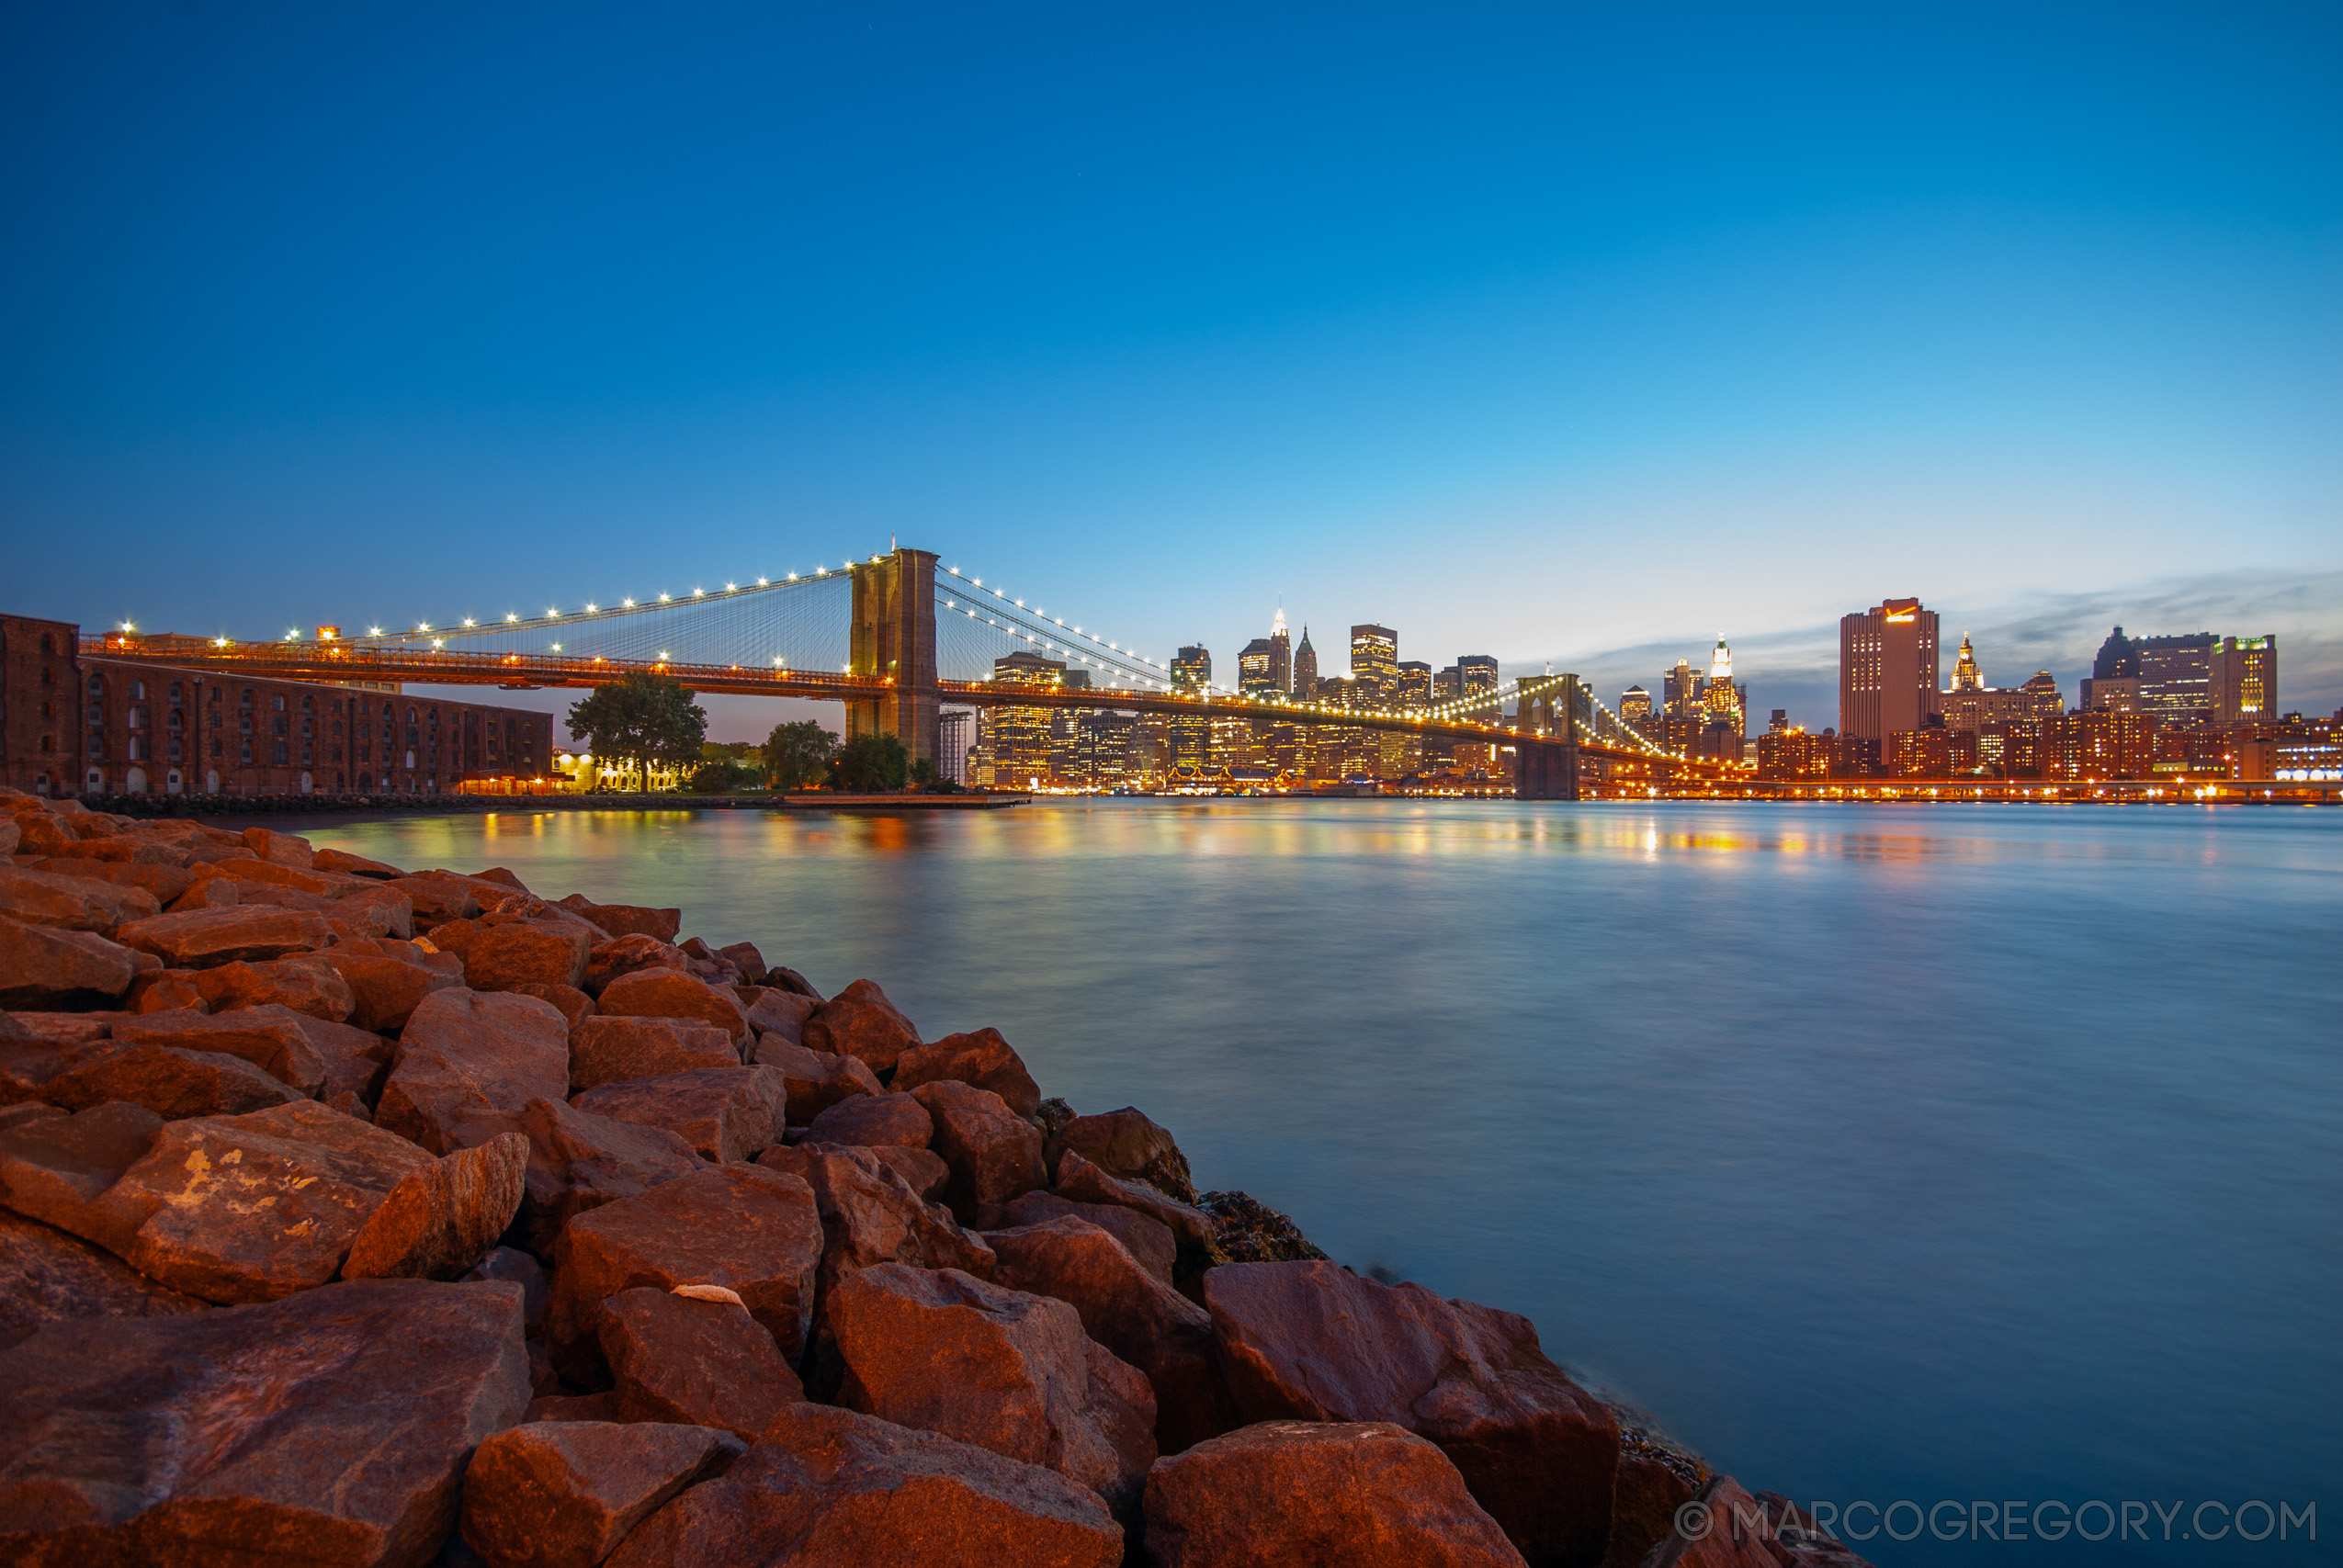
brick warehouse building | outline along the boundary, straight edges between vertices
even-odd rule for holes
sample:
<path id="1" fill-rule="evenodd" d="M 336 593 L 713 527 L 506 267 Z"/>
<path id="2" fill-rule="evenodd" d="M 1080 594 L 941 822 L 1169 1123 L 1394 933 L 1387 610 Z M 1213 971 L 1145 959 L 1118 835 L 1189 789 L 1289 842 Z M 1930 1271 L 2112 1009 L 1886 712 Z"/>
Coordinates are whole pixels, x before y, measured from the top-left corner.
<path id="1" fill-rule="evenodd" d="M 453 793 L 469 784 L 519 782 L 551 776 L 553 717 L 541 712 L 422 698 L 388 687 L 236 677 L 228 672 L 175 669 L 108 656 L 108 648 L 128 640 L 147 652 L 166 652 L 179 637 L 141 637 L 85 647 L 72 624 L 0 615 L 0 782 L 31 793 L 59 795 L 357 795 Z"/>

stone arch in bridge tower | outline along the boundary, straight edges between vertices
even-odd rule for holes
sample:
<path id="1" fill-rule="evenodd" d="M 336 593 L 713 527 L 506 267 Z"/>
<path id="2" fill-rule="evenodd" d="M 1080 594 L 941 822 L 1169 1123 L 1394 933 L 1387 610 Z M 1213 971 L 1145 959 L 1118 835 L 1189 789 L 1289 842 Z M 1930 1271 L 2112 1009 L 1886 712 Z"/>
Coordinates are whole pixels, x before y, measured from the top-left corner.
<path id="1" fill-rule="evenodd" d="M 937 679 L 934 576 L 936 554 L 900 547 L 889 554 L 852 567 L 851 673 L 889 678 L 894 686 L 886 696 L 846 703 L 847 739 L 867 734 L 891 734 L 900 739 L 912 760 L 936 763 L 940 753 L 940 706 Z"/>

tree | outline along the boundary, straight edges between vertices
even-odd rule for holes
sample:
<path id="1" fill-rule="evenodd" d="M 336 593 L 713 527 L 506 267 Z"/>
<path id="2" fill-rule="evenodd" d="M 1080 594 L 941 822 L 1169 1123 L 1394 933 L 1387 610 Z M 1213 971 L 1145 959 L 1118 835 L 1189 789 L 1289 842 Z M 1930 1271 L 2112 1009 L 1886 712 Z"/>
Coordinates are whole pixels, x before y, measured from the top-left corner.
<path id="1" fill-rule="evenodd" d="M 812 720 L 775 726 L 761 750 L 764 768 L 774 788 L 786 790 L 800 787 L 822 779 L 837 750 L 838 737 Z"/>
<path id="2" fill-rule="evenodd" d="M 655 766 L 688 767 L 700 760 L 707 716 L 693 700 L 695 694 L 672 678 L 648 671 L 634 671 L 616 682 L 602 684 L 570 709 L 566 724 L 572 739 L 584 739 L 598 762 L 617 765 L 617 771 L 640 774 Z"/>
<path id="3" fill-rule="evenodd" d="M 910 755 L 900 739 L 891 735 L 873 734 L 857 737 L 844 745 L 831 764 L 832 788 L 845 793 L 866 793 L 901 788 L 909 772 Z"/>

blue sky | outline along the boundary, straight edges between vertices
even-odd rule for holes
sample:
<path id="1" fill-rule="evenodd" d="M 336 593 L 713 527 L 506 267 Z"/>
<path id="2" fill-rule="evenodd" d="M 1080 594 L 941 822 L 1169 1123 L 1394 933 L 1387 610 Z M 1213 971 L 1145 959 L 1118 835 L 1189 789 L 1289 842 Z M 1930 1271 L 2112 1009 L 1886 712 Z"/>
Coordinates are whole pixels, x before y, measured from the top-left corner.
<path id="1" fill-rule="evenodd" d="M 2074 668 L 2107 628 L 2281 632 L 2289 705 L 2343 704 L 2343 640 L 2332 590 L 2343 562 L 2343 12 L 2330 6 L 1222 9 L 300 8 L 15 5 L 0 14 L 0 511 L 7 609 L 256 637 L 292 624 L 450 618 L 832 563 L 901 536 L 1142 648 L 1201 639 L 1228 660 L 1279 602 L 1317 634 L 1377 619 L 1437 664 L 1471 650 L 1610 673 L 1732 635 L 1758 705 L 1830 723 L 1815 641 L 1842 611 L 1917 593 L 1970 629 L 2008 628 L 1987 676 Z"/>

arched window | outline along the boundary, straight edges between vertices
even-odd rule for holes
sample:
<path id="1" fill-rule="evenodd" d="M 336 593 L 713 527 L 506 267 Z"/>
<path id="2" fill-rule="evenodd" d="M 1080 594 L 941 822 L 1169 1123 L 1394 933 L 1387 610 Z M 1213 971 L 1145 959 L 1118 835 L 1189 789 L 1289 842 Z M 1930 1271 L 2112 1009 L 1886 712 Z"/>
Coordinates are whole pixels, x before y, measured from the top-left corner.
<path id="1" fill-rule="evenodd" d="M 48 633 L 43 633 L 40 638 L 40 653 L 45 656 L 53 656 L 55 650 L 53 636 Z"/>
<path id="2" fill-rule="evenodd" d="M 249 708 L 255 704 L 255 692 L 253 688 L 246 687 L 242 689 L 241 701 L 241 705 Z"/>
<path id="3" fill-rule="evenodd" d="M 142 701 L 145 697 L 145 686 L 142 680 L 133 680 L 130 684 L 130 697 L 134 701 Z"/>
<path id="4" fill-rule="evenodd" d="M 304 694 L 300 701 L 300 711 L 306 714 L 314 712 L 312 697 Z"/>
<path id="5" fill-rule="evenodd" d="M 284 694 L 276 694 L 272 701 L 272 711 L 279 713 L 287 711 L 287 702 Z"/>
<path id="6" fill-rule="evenodd" d="M 88 691 L 95 695 L 103 695 L 106 688 L 104 679 L 101 675 L 93 674 L 88 680 Z"/>

